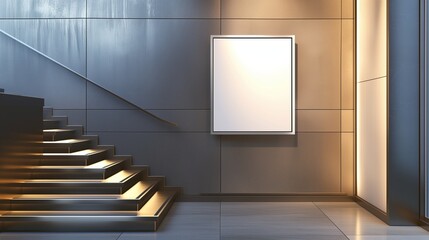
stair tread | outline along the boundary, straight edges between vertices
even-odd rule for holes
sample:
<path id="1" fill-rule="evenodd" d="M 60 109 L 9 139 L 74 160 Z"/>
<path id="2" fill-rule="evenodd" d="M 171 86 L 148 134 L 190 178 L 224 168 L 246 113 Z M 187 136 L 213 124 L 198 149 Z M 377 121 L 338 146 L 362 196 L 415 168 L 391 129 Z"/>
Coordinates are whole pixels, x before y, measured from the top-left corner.
<path id="1" fill-rule="evenodd" d="M 57 121 L 61 121 L 61 120 L 53 118 L 47 118 L 45 119 L 42 120 L 46 122 L 52 121 L 54 122 Z M 62 117 L 60 116 L 56 116 L 56 118 Z"/>
<path id="2" fill-rule="evenodd" d="M 159 216 L 171 201 L 173 201 L 177 193 L 177 191 L 173 190 L 159 190 L 154 194 L 138 212 L 139 217 L 140 216 Z"/>
<path id="3" fill-rule="evenodd" d="M 105 169 L 117 164 L 119 164 L 125 160 L 106 159 L 105 159 L 90 165 L 76 166 L 34 166 L 29 168 L 36 169 L 57 169 L 59 170 L 63 169 L 67 170 L 78 169 Z"/>
<path id="4" fill-rule="evenodd" d="M 60 157 L 75 156 L 88 156 L 96 154 L 108 150 L 106 149 L 87 149 L 83 150 L 70 153 L 43 153 L 43 156 L 56 156 Z"/>
<path id="5" fill-rule="evenodd" d="M 90 142 L 92 140 L 90 139 L 66 139 L 64 140 L 47 141 L 43 141 L 43 144 L 70 144 L 86 142 Z"/>
<path id="6" fill-rule="evenodd" d="M 76 130 L 74 129 L 65 129 L 58 128 L 54 129 L 44 129 L 43 132 L 46 133 L 51 133 L 66 132 L 73 132 Z"/>
<path id="7" fill-rule="evenodd" d="M 36 169 L 45 170 L 71 170 L 92 169 L 105 169 L 125 161 L 125 159 L 106 159 L 89 165 L 73 166 L 75 165 L 70 166 L 66 165 L 64 166 L 50 165 L 31 165 L 19 166 L 21 165 L 13 166 L 8 166 L 3 169 L 31 169 L 38 170 Z"/>
<path id="8" fill-rule="evenodd" d="M 10 180 L 8 179 L 4 180 L 4 179 L 0 180 L 0 183 L 35 183 L 58 184 L 82 184 L 105 183 L 122 183 L 126 181 L 137 174 L 141 173 L 140 172 L 139 170 L 123 170 L 119 172 L 106 179 L 16 179 Z"/>
<path id="9" fill-rule="evenodd" d="M 87 201 L 96 200 L 139 200 L 154 187 L 159 183 L 155 180 L 147 180 L 145 181 L 141 181 L 136 184 L 126 192 L 123 194 L 22 194 L 10 195 L 12 194 L 4 195 L 0 195 L 0 199 L 19 200 L 46 200 L 50 201 L 61 200 L 83 200 L 81 201 L 89 200 Z"/>

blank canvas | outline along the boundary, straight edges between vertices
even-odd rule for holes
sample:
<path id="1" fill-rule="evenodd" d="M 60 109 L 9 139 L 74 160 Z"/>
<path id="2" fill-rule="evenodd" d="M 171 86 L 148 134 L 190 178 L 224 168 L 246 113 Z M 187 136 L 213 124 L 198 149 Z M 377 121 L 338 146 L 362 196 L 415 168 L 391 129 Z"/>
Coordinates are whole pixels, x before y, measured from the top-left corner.
<path id="1" fill-rule="evenodd" d="M 212 134 L 295 134 L 295 45 L 294 36 L 211 36 L 211 75 L 212 99 Z"/>

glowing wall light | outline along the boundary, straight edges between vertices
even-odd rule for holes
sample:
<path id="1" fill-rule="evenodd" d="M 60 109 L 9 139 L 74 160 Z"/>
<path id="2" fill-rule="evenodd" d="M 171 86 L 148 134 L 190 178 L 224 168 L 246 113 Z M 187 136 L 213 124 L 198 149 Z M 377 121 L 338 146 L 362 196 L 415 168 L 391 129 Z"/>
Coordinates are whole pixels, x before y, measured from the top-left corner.
<path id="1" fill-rule="evenodd" d="M 295 36 L 211 36 L 211 76 L 212 98 L 212 134 L 295 134 Z"/>
<path id="2" fill-rule="evenodd" d="M 356 122 L 356 178 L 357 196 L 376 207 L 382 211 L 387 213 L 387 80 L 387 0 L 356 0 L 356 53 L 357 57 L 356 74 L 357 81 L 356 92 L 356 107 L 357 111 Z"/>

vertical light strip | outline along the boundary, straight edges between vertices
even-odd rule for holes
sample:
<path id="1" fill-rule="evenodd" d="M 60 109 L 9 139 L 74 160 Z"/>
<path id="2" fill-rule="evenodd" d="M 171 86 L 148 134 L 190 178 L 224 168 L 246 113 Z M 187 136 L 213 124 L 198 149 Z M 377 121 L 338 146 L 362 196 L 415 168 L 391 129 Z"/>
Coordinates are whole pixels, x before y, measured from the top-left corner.
<path id="1" fill-rule="evenodd" d="M 357 195 L 364 200 L 383 211 L 387 212 L 387 75 L 387 62 L 385 61 L 387 56 L 387 0 L 357 0 L 356 5 L 356 92 L 356 141 L 356 167 Z"/>

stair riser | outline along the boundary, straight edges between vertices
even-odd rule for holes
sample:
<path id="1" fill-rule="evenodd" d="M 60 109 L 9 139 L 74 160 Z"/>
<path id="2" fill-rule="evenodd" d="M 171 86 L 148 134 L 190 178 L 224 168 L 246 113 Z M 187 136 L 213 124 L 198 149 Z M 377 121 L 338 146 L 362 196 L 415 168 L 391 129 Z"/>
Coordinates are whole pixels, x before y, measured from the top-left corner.
<path id="1" fill-rule="evenodd" d="M 105 177 L 105 172 L 106 171 L 97 169 L 95 170 L 84 170 L 86 171 L 79 170 L 71 171 L 67 170 L 67 171 L 63 170 L 59 171 L 40 171 L 34 172 L 31 174 L 31 178 L 34 179 L 104 179 Z"/>
<path id="2" fill-rule="evenodd" d="M 47 119 L 52 117 L 53 115 L 53 109 L 51 108 L 43 108 L 43 119 Z"/>
<path id="3" fill-rule="evenodd" d="M 33 175 L 29 172 L 17 171 L 10 170 L 8 171 L 0 171 L 0 179 L 30 179 L 32 176 Z"/>
<path id="4" fill-rule="evenodd" d="M 109 186 L 111 187 L 102 186 L 94 187 L 96 186 L 92 187 L 21 187 L 19 191 L 22 194 L 122 194 L 122 190 L 121 186 Z"/>
<path id="5" fill-rule="evenodd" d="M 59 120 L 57 121 L 44 121 L 43 124 L 43 129 L 54 129 L 63 127 L 64 124 Z"/>
<path id="6" fill-rule="evenodd" d="M 118 200 L 56 200 L 11 200 L 10 207 L 10 211 L 137 211 L 139 206 L 137 201 L 127 200 L 128 201 Z"/>
<path id="7" fill-rule="evenodd" d="M 118 218 L 101 217 L 69 218 L 48 218 L 41 220 L 41 218 L 24 219 L 19 217 L 12 217 L 2 218 L 3 222 L 1 231 L 18 232 L 57 232 L 61 231 L 66 232 L 119 232 L 127 231 L 130 232 L 134 231 L 138 232 L 147 231 L 156 231 L 157 224 L 155 220 L 145 219 L 131 216 L 119 221 Z"/>
<path id="8" fill-rule="evenodd" d="M 71 132 L 59 132 L 55 133 L 51 132 L 47 132 L 43 133 L 43 140 L 46 141 L 55 141 L 68 139 L 77 137 L 77 133 L 74 131 Z"/>

